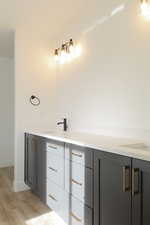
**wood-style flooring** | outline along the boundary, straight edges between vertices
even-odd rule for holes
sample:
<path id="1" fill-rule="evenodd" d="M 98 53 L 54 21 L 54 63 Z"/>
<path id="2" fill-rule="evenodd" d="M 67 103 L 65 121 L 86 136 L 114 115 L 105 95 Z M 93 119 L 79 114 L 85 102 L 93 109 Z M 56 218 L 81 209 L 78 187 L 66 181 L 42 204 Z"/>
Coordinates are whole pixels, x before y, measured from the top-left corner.
<path id="1" fill-rule="evenodd" d="M 55 225 L 55 222 L 53 218 L 53 214 L 48 207 L 47 207 L 30 191 L 19 192 L 17 193 L 13 192 L 12 189 L 13 169 L 11 168 L 2 168 L 4 169 L 0 169 L 0 225 Z"/>

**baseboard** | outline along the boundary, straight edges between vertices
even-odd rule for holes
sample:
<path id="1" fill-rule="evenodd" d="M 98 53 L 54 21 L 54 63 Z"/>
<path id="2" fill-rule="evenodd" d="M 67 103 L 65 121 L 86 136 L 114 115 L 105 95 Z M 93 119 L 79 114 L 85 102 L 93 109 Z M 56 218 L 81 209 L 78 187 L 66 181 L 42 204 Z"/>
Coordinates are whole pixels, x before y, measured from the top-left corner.
<path id="1" fill-rule="evenodd" d="M 18 192 L 30 190 L 30 188 L 23 182 L 25 181 L 16 181 L 14 180 L 13 184 L 13 188 L 14 192 Z"/>
<path id="2" fill-rule="evenodd" d="M 5 162 L 7 163 L 0 163 L 0 168 L 13 167 L 14 167 L 14 163 L 10 162 Z"/>

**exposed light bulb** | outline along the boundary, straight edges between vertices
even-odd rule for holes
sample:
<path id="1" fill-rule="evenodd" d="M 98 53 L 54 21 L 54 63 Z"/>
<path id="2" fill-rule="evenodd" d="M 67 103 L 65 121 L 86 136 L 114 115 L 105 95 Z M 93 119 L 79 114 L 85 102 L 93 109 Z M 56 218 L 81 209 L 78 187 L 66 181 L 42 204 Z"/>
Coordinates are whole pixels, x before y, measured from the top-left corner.
<path id="1" fill-rule="evenodd" d="M 59 60 L 59 58 L 58 49 L 55 49 L 54 58 L 54 59 L 57 63 Z"/>
<path id="2" fill-rule="evenodd" d="M 70 46 L 67 42 L 66 49 L 66 61 L 69 62 L 73 59 L 72 54 L 70 50 Z"/>
<path id="3" fill-rule="evenodd" d="M 70 62 L 75 56 L 75 47 L 72 39 L 70 39 L 69 44 L 69 48 L 68 46 L 69 51 L 68 49 L 69 55 Z"/>
<path id="4" fill-rule="evenodd" d="M 74 44 L 72 39 L 70 39 L 69 44 L 69 51 L 71 52 L 74 48 Z"/>
<path id="5" fill-rule="evenodd" d="M 141 7 L 140 5 L 141 10 L 141 14 L 145 19 L 146 20 L 150 20 L 150 2 L 149 4 L 148 0 L 142 0 L 141 3 Z"/>
<path id="6" fill-rule="evenodd" d="M 60 60 L 60 64 L 64 64 L 67 60 L 67 57 L 66 46 L 67 45 L 63 44 L 61 50 Z"/>

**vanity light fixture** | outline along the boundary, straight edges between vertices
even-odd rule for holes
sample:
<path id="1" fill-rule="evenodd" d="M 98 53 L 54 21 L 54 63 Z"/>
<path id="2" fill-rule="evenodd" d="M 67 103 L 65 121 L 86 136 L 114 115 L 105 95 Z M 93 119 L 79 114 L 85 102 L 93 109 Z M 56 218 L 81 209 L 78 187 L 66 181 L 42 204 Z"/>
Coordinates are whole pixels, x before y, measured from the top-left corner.
<path id="1" fill-rule="evenodd" d="M 80 46 L 75 45 L 72 38 L 71 40 L 70 38 L 70 40 L 66 42 L 63 44 L 62 45 L 60 48 L 55 49 L 54 53 L 54 57 L 55 61 L 61 64 L 65 64 L 63 63 L 68 62 L 72 60 L 72 59 L 77 57 L 80 56 L 81 52 L 81 48 L 78 47 Z"/>
<path id="2" fill-rule="evenodd" d="M 141 14 L 145 19 L 146 20 L 150 20 L 150 1 L 148 0 L 141 0 L 141 7 L 140 5 L 141 10 Z"/>

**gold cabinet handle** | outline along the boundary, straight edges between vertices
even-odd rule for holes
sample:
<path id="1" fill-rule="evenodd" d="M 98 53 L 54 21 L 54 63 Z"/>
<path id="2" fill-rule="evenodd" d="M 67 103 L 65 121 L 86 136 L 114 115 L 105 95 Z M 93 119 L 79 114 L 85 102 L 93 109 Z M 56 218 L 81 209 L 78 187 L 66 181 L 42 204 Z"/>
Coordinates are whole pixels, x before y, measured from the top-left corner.
<path id="1" fill-rule="evenodd" d="M 134 196 L 140 193 L 140 169 L 138 168 L 133 168 L 132 171 L 132 196 Z"/>
<path id="2" fill-rule="evenodd" d="M 72 181 L 71 179 L 72 183 L 74 183 L 78 185 L 82 186 L 82 183 L 77 182 L 76 180 L 72 179 Z"/>
<path id="3" fill-rule="evenodd" d="M 82 156 L 83 155 L 79 154 L 72 152 L 72 155 L 82 158 Z"/>
<path id="4" fill-rule="evenodd" d="M 82 220 L 75 215 L 75 214 L 71 212 L 70 215 L 78 222 L 82 222 Z"/>
<path id="5" fill-rule="evenodd" d="M 51 167 L 48 167 L 49 169 L 55 172 L 57 172 L 59 171 Z"/>
<path id="6" fill-rule="evenodd" d="M 55 198 L 50 194 L 48 196 L 53 200 L 57 202 L 57 199 Z"/>
<path id="7" fill-rule="evenodd" d="M 57 147 L 50 145 L 47 146 L 53 149 L 57 150 Z"/>
<path id="8" fill-rule="evenodd" d="M 130 166 L 123 166 L 123 192 L 127 192 L 130 191 L 131 187 L 131 178 L 130 180 L 131 176 Z"/>

